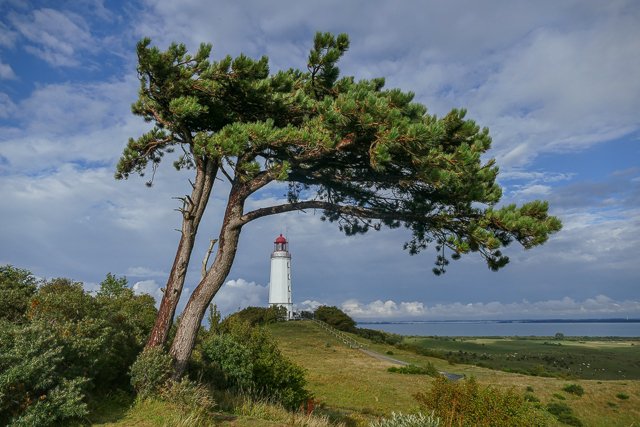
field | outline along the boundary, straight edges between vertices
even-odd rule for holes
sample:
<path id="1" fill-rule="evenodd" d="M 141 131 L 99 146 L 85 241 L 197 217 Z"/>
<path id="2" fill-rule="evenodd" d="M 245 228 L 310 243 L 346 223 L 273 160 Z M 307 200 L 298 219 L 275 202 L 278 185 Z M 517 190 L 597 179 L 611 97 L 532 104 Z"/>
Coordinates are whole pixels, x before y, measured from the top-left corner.
<path id="1" fill-rule="evenodd" d="M 355 425 L 362 424 L 378 415 L 388 414 L 392 411 L 409 411 L 417 407 L 412 395 L 430 386 L 431 377 L 396 374 L 386 371 L 393 364 L 372 358 L 357 350 L 348 348 L 310 322 L 289 322 L 270 326 L 271 331 L 280 343 L 281 351 L 308 370 L 309 387 L 328 414 L 333 411 L 343 414 Z M 527 389 L 544 404 L 554 401 L 562 401 L 570 406 L 586 426 L 640 426 L 640 382 L 637 375 L 632 379 L 601 380 L 587 379 L 568 379 L 527 375 L 490 369 L 462 363 L 453 365 L 442 359 L 422 355 L 381 344 L 371 344 L 369 348 L 383 354 L 392 353 L 391 357 L 418 365 L 430 362 L 442 371 L 476 377 L 481 384 L 506 388 L 513 387 L 524 394 Z M 631 369 L 626 365 L 640 361 L 640 346 L 638 341 L 625 341 L 583 342 L 561 341 L 559 346 L 544 345 L 545 340 L 481 339 L 456 340 L 420 340 L 422 346 L 434 345 L 434 350 L 477 352 L 477 346 L 496 356 L 493 360 L 506 359 L 507 355 L 532 353 L 537 354 L 548 347 L 562 350 L 576 358 L 582 353 L 587 360 L 600 360 L 608 358 L 606 369 L 617 365 L 622 373 L 637 372 L 637 368 Z M 561 390 L 568 384 L 580 384 L 584 389 L 584 395 L 578 396 Z M 621 400 L 618 395 L 630 397 Z M 456 345 L 466 346 L 464 350 Z"/>
<path id="2" fill-rule="evenodd" d="M 560 346 L 545 344 L 545 339 L 500 339 L 494 338 L 436 339 L 411 337 L 407 340 L 409 344 L 438 353 L 467 354 L 470 359 L 484 353 L 491 356 L 490 361 L 497 364 L 506 363 L 509 369 L 530 369 L 530 359 L 549 350 L 556 357 L 572 355 L 579 364 L 589 360 L 606 370 L 618 365 L 620 373 L 628 378 L 608 379 L 561 378 L 525 375 L 480 367 L 465 363 L 455 363 L 382 344 L 374 344 L 360 338 L 359 341 L 368 343 L 368 348 L 381 354 L 420 366 L 432 363 L 440 371 L 475 377 L 481 384 L 513 389 L 536 397 L 542 406 L 554 401 L 567 403 L 585 426 L 640 426 L 640 381 L 637 375 L 637 366 L 630 368 L 640 357 L 640 344 L 636 341 L 560 341 Z M 282 352 L 307 370 L 308 387 L 314 394 L 317 414 L 334 421 L 340 421 L 347 426 L 367 426 L 369 422 L 394 411 L 408 412 L 419 410 L 413 395 L 428 388 L 434 379 L 423 375 L 406 375 L 388 372 L 391 362 L 374 358 L 358 350 L 349 348 L 312 322 L 302 321 L 272 324 L 269 329 L 278 342 Z M 97 403 L 89 422 L 96 426 L 123 426 L 195 425 L 170 404 L 158 401 L 134 403 L 129 396 L 109 396 Z M 325 426 L 327 423 L 309 423 L 278 411 L 268 405 L 259 404 L 242 411 L 230 412 L 222 397 L 218 396 L 220 414 L 210 420 L 210 425 L 267 427 L 292 425 Z M 579 384 L 585 391 L 581 397 L 562 390 L 569 384 Z M 520 360 L 515 354 L 532 356 Z M 592 375 L 589 370 L 583 370 L 583 376 Z"/>
<path id="3" fill-rule="evenodd" d="M 558 340 L 550 338 L 470 338 L 466 337 L 452 338 L 436 338 L 410 337 L 405 339 L 406 344 L 425 354 L 444 358 L 454 363 L 463 363 L 537 376 L 553 376 L 563 378 L 610 380 L 640 379 L 640 340 L 630 340 L 612 339 L 602 340 L 566 339 Z"/>

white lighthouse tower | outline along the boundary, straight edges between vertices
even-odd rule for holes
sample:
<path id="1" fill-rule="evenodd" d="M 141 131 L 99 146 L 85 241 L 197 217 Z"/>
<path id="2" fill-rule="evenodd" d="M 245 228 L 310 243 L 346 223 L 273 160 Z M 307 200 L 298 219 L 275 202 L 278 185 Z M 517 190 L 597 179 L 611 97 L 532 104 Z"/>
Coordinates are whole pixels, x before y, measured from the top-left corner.
<path id="1" fill-rule="evenodd" d="M 287 320 L 293 319 L 293 312 L 291 292 L 291 256 L 288 250 L 288 242 L 281 233 L 276 239 L 274 243 L 274 250 L 271 255 L 271 270 L 270 275 L 269 306 L 284 306 L 287 310 Z"/>

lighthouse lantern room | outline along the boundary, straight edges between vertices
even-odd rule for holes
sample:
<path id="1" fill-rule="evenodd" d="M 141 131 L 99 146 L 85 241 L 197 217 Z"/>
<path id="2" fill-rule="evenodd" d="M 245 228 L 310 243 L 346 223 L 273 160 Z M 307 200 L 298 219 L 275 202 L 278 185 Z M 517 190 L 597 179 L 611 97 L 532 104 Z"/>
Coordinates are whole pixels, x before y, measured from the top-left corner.
<path id="1" fill-rule="evenodd" d="M 276 239 L 274 243 L 274 250 L 271 255 L 271 266 L 269 296 L 269 306 L 281 306 L 286 308 L 287 312 L 287 320 L 293 319 L 293 311 L 291 293 L 291 256 L 288 250 L 288 242 L 281 233 Z"/>

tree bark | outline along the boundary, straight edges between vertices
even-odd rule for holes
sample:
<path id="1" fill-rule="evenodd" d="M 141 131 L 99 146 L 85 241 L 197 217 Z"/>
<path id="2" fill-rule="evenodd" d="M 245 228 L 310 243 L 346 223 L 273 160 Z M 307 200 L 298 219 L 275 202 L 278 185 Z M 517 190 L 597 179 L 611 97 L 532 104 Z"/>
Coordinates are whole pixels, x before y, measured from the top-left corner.
<path id="1" fill-rule="evenodd" d="M 232 188 L 218 241 L 218 247 L 213 264 L 191 295 L 187 305 L 182 314 L 175 337 L 169 353 L 174 357 L 174 378 L 179 379 L 185 371 L 194 346 L 196 337 L 203 318 L 211 301 L 223 284 L 232 266 L 236 253 L 242 226 L 240 221 L 243 211 L 245 196 L 241 196 Z"/>
<path id="2" fill-rule="evenodd" d="M 180 240 L 178 246 L 171 271 L 169 275 L 155 323 L 146 345 L 149 348 L 166 345 L 168 335 L 182 291 L 198 228 L 208 202 L 218 167 L 217 162 L 212 160 L 204 160 L 198 166 L 191 196 L 186 198 L 182 210 L 183 216 Z"/>

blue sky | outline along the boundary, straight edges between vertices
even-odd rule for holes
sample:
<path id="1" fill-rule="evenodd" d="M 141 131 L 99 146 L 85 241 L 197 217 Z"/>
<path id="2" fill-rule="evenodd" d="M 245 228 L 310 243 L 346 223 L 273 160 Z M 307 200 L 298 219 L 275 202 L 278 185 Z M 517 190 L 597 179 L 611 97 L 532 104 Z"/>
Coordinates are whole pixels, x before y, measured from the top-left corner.
<path id="1" fill-rule="evenodd" d="M 294 303 L 302 308 L 324 303 L 340 306 L 358 319 L 440 319 L 640 316 L 640 115 L 640 3 L 633 1 L 402 1 L 245 1 L 165 0 L 126 2 L 93 0 L 49 1 L 0 0 L 0 262 L 28 269 L 41 277 L 72 277 L 93 290 L 108 272 L 127 276 L 135 290 L 159 296 L 173 259 L 180 219 L 173 198 L 187 193 L 189 173 L 176 173 L 168 162 L 160 167 L 153 189 L 145 188 L 143 179 L 113 180 L 114 166 L 128 138 L 140 135 L 149 126 L 129 112 L 137 91 L 135 43 L 145 35 L 161 48 L 176 40 L 194 51 L 201 42 L 211 42 L 215 59 L 228 54 L 269 55 L 271 70 L 303 67 L 315 31 L 347 32 L 352 45 L 340 65 L 343 74 L 359 78 L 386 77 L 387 86 L 415 92 L 417 100 L 439 116 L 456 107 L 468 108 L 468 116 L 490 129 L 494 142 L 490 155 L 498 160 L 505 204 L 545 198 L 566 226 L 544 246 L 528 251 L 510 247 L 511 264 L 498 273 L 490 272 L 480 259 L 470 256 L 452 264 L 444 277 L 431 274 L 435 254 L 430 251 L 411 257 L 401 248 L 408 235 L 397 229 L 348 238 L 310 213 L 296 213 L 263 219 L 244 228 L 234 269 L 215 300 L 224 312 L 267 302 L 269 256 L 275 236 L 286 232 L 292 250 Z M 209 239 L 217 236 L 225 195 L 222 187 L 216 189 L 201 228 L 186 287 L 193 290 Z M 280 198 L 284 190 L 274 185 L 252 202 L 257 205 Z"/>

